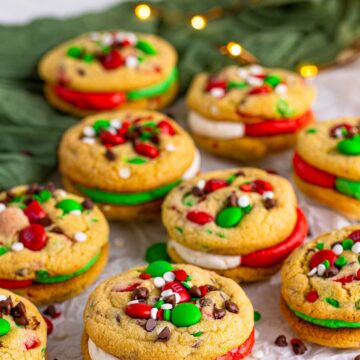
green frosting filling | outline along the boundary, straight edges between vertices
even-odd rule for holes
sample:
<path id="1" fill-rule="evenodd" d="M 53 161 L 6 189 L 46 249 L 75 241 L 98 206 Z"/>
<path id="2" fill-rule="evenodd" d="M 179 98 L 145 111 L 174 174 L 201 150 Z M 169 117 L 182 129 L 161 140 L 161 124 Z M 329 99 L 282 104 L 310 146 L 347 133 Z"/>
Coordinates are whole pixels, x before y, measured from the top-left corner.
<path id="1" fill-rule="evenodd" d="M 355 181 L 342 178 L 336 178 L 335 184 L 335 188 L 340 192 L 346 195 L 353 197 L 357 199 L 360 199 L 360 183 L 359 181 Z"/>
<path id="2" fill-rule="evenodd" d="M 341 328 L 360 328 L 360 322 L 350 322 L 334 319 L 318 319 L 304 314 L 294 309 L 289 306 L 289 307 L 294 314 L 298 317 L 307 322 L 320 326 L 334 329 Z"/>
<path id="3" fill-rule="evenodd" d="M 177 79 L 178 77 L 178 69 L 175 67 L 170 74 L 168 78 L 161 82 L 152 86 L 147 87 L 136 90 L 129 91 L 127 94 L 127 99 L 133 101 L 149 97 L 153 97 L 165 93 Z"/>
<path id="4" fill-rule="evenodd" d="M 41 283 L 53 283 L 62 282 L 68 280 L 77 276 L 87 271 L 96 263 L 100 256 L 100 252 L 92 258 L 85 266 L 78 270 L 70 274 L 63 275 L 49 276 L 48 272 L 45 270 L 41 270 L 37 271 L 36 276 L 36 282 Z"/>
<path id="5" fill-rule="evenodd" d="M 181 182 L 180 179 L 171 183 L 155 189 L 149 191 L 134 193 L 114 193 L 92 188 L 90 188 L 80 185 L 76 185 L 79 190 L 94 201 L 99 203 L 103 203 L 119 205 L 136 205 L 152 201 L 159 198 L 163 197 L 171 190 Z"/>

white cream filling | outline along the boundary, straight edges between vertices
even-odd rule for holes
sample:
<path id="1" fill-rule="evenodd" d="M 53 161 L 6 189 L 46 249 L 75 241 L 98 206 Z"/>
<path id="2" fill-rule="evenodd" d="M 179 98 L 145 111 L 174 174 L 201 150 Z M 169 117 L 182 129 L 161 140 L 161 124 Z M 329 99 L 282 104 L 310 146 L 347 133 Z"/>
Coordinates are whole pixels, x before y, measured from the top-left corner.
<path id="1" fill-rule="evenodd" d="M 182 176 L 181 180 L 188 180 L 196 176 L 200 169 L 200 164 L 201 160 L 200 153 L 196 148 L 195 151 L 195 155 L 193 161 L 191 165 Z"/>
<path id="2" fill-rule="evenodd" d="M 91 360 L 119 360 L 119 358 L 115 357 L 112 355 L 106 352 L 100 348 L 89 338 L 88 341 L 88 350 Z"/>
<path id="3" fill-rule="evenodd" d="M 206 118 L 194 111 L 189 112 L 188 120 L 189 126 L 192 132 L 196 134 L 210 138 L 219 139 L 232 139 L 242 137 L 245 135 L 245 125 L 241 123 L 237 123 L 228 121 L 213 121 Z"/>
<path id="4" fill-rule="evenodd" d="M 218 270 L 225 270 L 237 267 L 241 265 L 241 255 L 234 256 L 210 254 L 203 252 L 193 250 L 186 247 L 173 240 L 169 240 L 167 247 L 174 248 L 177 253 L 188 263 L 201 267 L 209 269 Z"/>

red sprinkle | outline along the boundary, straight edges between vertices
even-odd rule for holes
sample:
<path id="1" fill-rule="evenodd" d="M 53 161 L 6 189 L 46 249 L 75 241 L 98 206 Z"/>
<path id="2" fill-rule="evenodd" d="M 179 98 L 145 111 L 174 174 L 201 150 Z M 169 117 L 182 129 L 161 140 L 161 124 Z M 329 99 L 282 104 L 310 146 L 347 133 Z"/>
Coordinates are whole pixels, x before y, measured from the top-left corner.
<path id="1" fill-rule="evenodd" d="M 311 270 L 312 269 L 316 267 L 320 264 L 327 260 L 329 261 L 331 267 L 333 265 L 337 258 L 337 255 L 331 250 L 326 250 L 328 249 L 324 250 L 321 250 L 315 253 L 312 257 L 309 264 Z"/>
<path id="2" fill-rule="evenodd" d="M 187 274 L 184 270 L 178 269 L 180 270 L 174 270 L 173 272 L 175 275 L 176 280 L 179 281 L 185 281 L 188 275 Z"/>
<path id="3" fill-rule="evenodd" d="M 201 297 L 204 297 L 208 292 L 208 290 L 206 286 L 202 285 L 198 287 L 200 288 L 199 289 L 201 292 Z"/>
<path id="4" fill-rule="evenodd" d="M 120 135 L 118 134 L 113 134 L 107 131 L 103 131 L 100 135 L 100 139 L 103 144 L 113 146 L 122 144 L 126 142 L 126 139 Z"/>
<path id="5" fill-rule="evenodd" d="M 360 241 L 360 230 L 356 230 L 354 231 L 346 237 L 354 241 L 355 242 L 356 242 Z"/>
<path id="6" fill-rule="evenodd" d="M 228 184 L 225 180 L 221 179 L 209 179 L 211 180 L 207 180 L 205 184 L 204 191 L 206 193 L 211 193 L 217 190 L 227 186 Z"/>
<path id="7" fill-rule="evenodd" d="M 251 192 L 252 190 L 252 185 L 250 184 L 245 184 L 247 183 L 240 185 L 240 190 L 244 191 L 245 192 Z"/>
<path id="8" fill-rule="evenodd" d="M 100 57 L 100 61 L 103 67 L 108 70 L 112 70 L 117 68 L 124 64 L 124 60 L 123 58 L 118 51 L 114 50 L 112 50 L 112 51 L 105 55 Z"/>
<path id="9" fill-rule="evenodd" d="M 226 81 L 214 78 L 210 78 L 206 86 L 206 90 L 208 93 L 211 89 L 216 88 L 221 88 L 225 90 L 226 88 Z"/>
<path id="10" fill-rule="evenodd" d="M 141 285 L 141 283 L 134 283 L 132 284 L 123 286 L 123 287 L 114 286 L 111 291 L 114 292 L 128 292 L 132 291 Z"/>
<path id="11" fill-rule="evenodd" d="M 252 190 L 257 193 L 262 194 L 266 191 L 272 191 L 273 189 L 272 184 L 263 180 L 257 179 L 252 182 Z"/>
<path id="12" fill-rule="evenodd" d="M 47 327 L 47 335 L 49 335 L 53 332 L 53 328 L 54 328 L 53 324 L 51 320 L 45 316 L 43 316 L 44 319 L 46 323 Z"/>
<path id="13" fill-rule="evenodd" d="M 31 223 L 35 223 L 46 216 L 46 214 L 44 210 L 42 208 L 39 202 L 35 200 L 33 200 L 28 204 L 24 210 L 25 215 L 27 216 L 30 222 Z"/>
<path id="14" fill-rule="evenodd" d="M 318 291 L 312 290 L 308 292 L 305 297 L 308 302 L 312 303 L 316 301 L 319 297 L 318 293 L 316 292 Z"/>
<path id="15" fill-rule="evenodd" d="M 39 224 L 31 224 L 20 232 L 19 238 L 20 242 L 22 242 L 26 248 L 31 250 L 34 251 L 38 251 L 42 249 L 46 244 L 47 240 L 47 235 L 45 230 L 43 226 Z"/>
<path id="16" fill-rule="evenodd" d="M 199 211 L 192 211 L 187 214 L 186 218 L 190 221 L 200 225 L 204 225 L 205 224 L 213 221 L 214 220 L 213 216 L 205 212 Z"/>
<path id="17" fill-rule="evenodd" d="M 333 281 L 338 282 L 342 284 L 350 283 L 354 281 L 355 280 L 355 276 L 353 275 L 347 275 L 349 276 L 345 276 L 341 278 L 339 278 Z M 359 269 L 358 272 L 359 274 Z"/>
<path id="18" fill-rule="evenodd" d="M 153 159 L 154 158 L 156 158 L 159 154 L 159 150 L 154 146 L 150 144 L 137 142 L 139 143 L 135 143 L 135 147 L 134 145 L 135 150 L 138 154 L 146 156 Z"/>
<path id="19" fill-rule="evenodd" d="M 24 343 L 26 350 L 31 350 L 37 348 L 41 343 L 41 342 L 37 336 L 33 334 L 29 335 L 31 336 L 28 336 Z"/>
<path id="20" fill-rule="evenodd" d="M 157 317 L 159 320 L 163 320 L 163 309 L 159 309 L 157 313 Z"/>
<path id="21" fill-rule="evenodd" d="M 125 135 L 125 134 L 129 128 L 131 124 L 129 121 L 124 121 L 122 124 L 121 128 L 119 128 L 117 132 L 119 136 L 120 135 Z"/>
<path id="22" fill-rule="evenodd" d="M 146 280 L 151 278 L 151 275 L 146 273 L 141 273 L 139 276 L 140 278 Z"/>
<path id="23" fill-rule="evenodd" d="M 143 303 L 137 303 L 135 304 L 131 304 L 126 307 L 125 311 L 127 315 L 133 318 L 139 318 L 146 319 L 150 318 L 150 315 L 152 307 L 150 305 Z"/>
<path id="24" fill-rule="evenodd" d="M 161 120 L 157 125 L 160 129 L 163 134 L 167 134 L 171 136 L 172 136 L 176 133 L 174 128 L 173 127 L 168 121 L 164 120 Z"/>
<path id="25" fill-rule="evenodd" d="M 272 92 L 272 87 L 266 84 L 265 85 L 258 87 L 255 88 L 249 91 L 249 94 L 252 95 L 257 95 L 264 94 Z"/>

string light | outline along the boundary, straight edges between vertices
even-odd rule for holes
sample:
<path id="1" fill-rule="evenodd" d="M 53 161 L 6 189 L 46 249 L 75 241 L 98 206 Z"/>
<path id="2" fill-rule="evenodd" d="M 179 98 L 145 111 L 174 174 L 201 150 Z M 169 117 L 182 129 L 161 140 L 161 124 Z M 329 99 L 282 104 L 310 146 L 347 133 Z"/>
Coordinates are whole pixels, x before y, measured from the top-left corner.
<path id="1" fill-rule="evenodd" d="M 199 15 L 196 15 L 192 17 L 190 21 L 192 27 L 197 30 L 201 30 L 205 28 L 207 24 L 207 22 L 205 18 L 203 16 Z"/>
<path id="2" fill-rule="evenodd" d="M 309 64 L 304 65 L 300 66 L 299 71 L 300 75 L 305 78 L 309 78 L 314 77 L 317 75 L 319 70 L 317 66 L 315 65 Z"/>
<path id="3" fill-rule="evenodd" d="M 242 48 L 240 44 L 233 42 L 229 42 L 226 46 L 227 50 L 229 54 L 235 57 L 240 55 L 242 52 Z"/>
<path id="4" fill-rule="evenodd" d="M 152 13 L 152 11 L 151 7 L 147 4 L 139 4 L 135 6 L 134 10 L 135 16 L 141 20 L 145 20 L 149 19 Z"/>

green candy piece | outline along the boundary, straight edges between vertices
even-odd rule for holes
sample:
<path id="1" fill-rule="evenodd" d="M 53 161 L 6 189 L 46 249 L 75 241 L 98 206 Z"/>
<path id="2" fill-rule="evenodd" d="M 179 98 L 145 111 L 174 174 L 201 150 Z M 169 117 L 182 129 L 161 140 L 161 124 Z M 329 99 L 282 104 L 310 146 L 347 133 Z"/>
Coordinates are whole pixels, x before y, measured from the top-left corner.
<path id="1" fill-rule="evenodd" d="M 41 203 L 48 201 L 52 197 L 52 193 L 48 190 L 44 190 L 39 193 L 40 194 L 34 195 L 34 199 Z"/>
<path id="2" fill-rule="evenodd" d="M 154 305 L 154 307 L 160 309 L 163 304 L 164 304 L 164 300 L 161 300 L 157 301 Z"/>
<path id="3" fill-rule="evenodd" d="M 191 287 L 188 283 L 187 281 L 182 281 L 181 283 L 185 288 L 189 290 Z"/>
<path id="4" fill-rule="evenodd" d="M 163 311 L 163 316 L 164 320 L 169 321 L 170 321 L 171 315 L 171 314 L 170 310 L 166 309 Z"/>
<path id="5" fill-rule="evenodd" d="M 142 164 L 147 163 L 147 160 L 139 157 L 134 157 L 132 158 L 128 160 L 127 159 L 127 163 L 132 164 Z"/>
<path id="6" fill-rule="evenodd" d="M 92 126 L 96 133 L 97 134 L 99 134 L 101 130 L 106 129 L 108 129 L 110 127 L 110 123 L 109 120 L 103 119 L 99 119 Z"/>
<path id="7" fill-rule="evenodd" d="M 306 130 L 306 133 L 309 134 L 313 134 L 317 133 L 317 130 L 313 128 L 310 128 Z"/>
<path id="8" fill-rule="evenodd" d="M 340 267 L 344 267 L 342 266 L 346 265 L 347 261 L 345 257 L 341 255 L 341 257 L 340 255 L 336 261 L 335 260 L 335 265 L 339 266 Z"/>
<path id="9" fill-rule="evenodd" d="M 90 63 L 94 61 L 95 60 L 95 56 L 92 54 L 85 54 L 82 58 L 82 60 L 88 63 Z"/>
<path id="10" fill-rule="evenodd" d="M 330 305 L 336 308 L 339 308 L 340 306 L 339 302 L 335 299 L 331 298 L 326 298 L 325 301 Z"/>
<path id="11" fill-rule="evenodd" d="M 10 203 L 19 203 L 24 201 L 26 197 L 27 196 L 21 195 L 23 196 L 18 196 L 10 200 Z"/>
<path id="12" fill-rule="evenodd" d="M 244 81 L 237 82 L 233 81 L 231 81 L 227 84 L 227 88 L 228 90 L 237 89 L 242 89 L 247 87 L 249 85 Z"/>
<path id="13" fill-rule="evenodd" d="M 145 260 L 149 263 L 160 260 L 169 261 L 170 261 L 170 259 L 167 252 L 167 247 L 166 243 L 155 243 L 147 248 L 145 256 Z"/>
<path id="14" fill-rule="evenodd" d="M 82 54 L 82 48 L 77 46 L 72 46 L 67 50 L 67 54 L 69 57 L 76 58 L 80 58 Z"/>
<path id="15" fill-rule="evenodd" d="M 324 243 L 317 243 L 315 247 L 319 250 L 322 250 L 324 247 Z"/>
<path id="16" fill-rule="evenodd" d="M 327 269 L 331 268 L 330 267 L 330 263 L 329 260 L 325 260 L 324 259 L 323 264 L 326 268 Z"/>
<path id="17" fill-rule="evenodd" d="M 143 40 L 138 40 L 136 44 L 136 48 L 137 48 L 145 53 L 149 55 L 156 55 L 157 53 L 157 51 L 153 45 L 147 41 Z"/>
<path id="18" fill-rule="evenodd" d="M 351 250 L 352 246 L 354 245 L 354 241 L 350 239 L 345 239 L 342 243 L 343 249 L 346 250 Z"/>
<path id="19" fill-rule="evenodd" d="M 226 179 L 228 180 L 226 180 L 228 184 L 232 184 L 232 183 L 236 178 L 236 176 L 235 175 L 231 175 Z"/>
<path id="20" fill-rule="evenodd" d="M 357 199 L 360 199 L 360 182 L 358 181 L 351 180 L 340 178 L 336 178 L 335 183 L 335 188 L 340 192 L 346 195 L 353 197 Z"/>
<path id="21" fill-rule="evenodd" d="M 56 208 L 58 208 L 62 210 L 64 214 L 67 214 L 71 212 L 71 211 L 78 210 L 83 211 L 83 206 L 77 201 L 73 199 L 64 199 L 56 204 Z"/>
<path id="22" fill-rule="evenodd" d="M 351 138 L 353 139 L 345 139 L 338 142 L 337 146 L 337 150 L 341 153 L 345 155 L 353 156 L 354 155 L 360 155 L 360 143 L 357 139 Z"/>
<path id="23" fill-rule="evenodd" d="M 277 101 L 276 105 L 276 109 L 279 114 L 286 118 L 289 117 L 293 116 L 295 114 L 295 110 L 291 108 L 286 100 L 279 98 Z"/>
<path id="24" fill-rule="evenodd" d="M 277 86 L 281 81 L 281 77 L 277 75 L 269 75 L 265 77 L 264 82 L 267 84 L 271 85 L 273 87 Z"/>
<path id="25" fill-rule="evenodd" d="M 195 337 L 199 337 L 204 333 L 202 331 L 198 331 L 198 332 L 191 334 L 191 335 Z"/>
<path id="26" fill-rule="evenodd" d="M 173 270 L 173 266 L 168 262 L 163 260 L 158 260 L 149 264 L 145 271 L 145 273 L 150 274 L 152 278 L 157 277 L 162 277 L 165 273 Z"/>
<path id="27" fill-rule="evenodd" d="M 241 220 L 243 216 L 243 210 L 238 207 L 227 207 L 220 211 L 216 218 L 216 224 L 221 227 L 226 228 L 231 228 L 236 226 Z"/>
<path id="28" fill-rule="evenodd" d="M 360 299 L 358 299 L 355 303 L 355 308 L 358 310 L 360 310 Z"/>
<path id="29" fill-rule="evenodd" d="M 182 303 L 178 305 L 172 310 L 171 317 L 171 322 L 177 327 L 188 327 L 200 322 L 201 317 L 201 313 L 198 307 L 195 305 L 191 303 Z"/>
<path id="30" fill-rule="evenodd" d="M 5 246 L 0 246 L 0 256 L 5 254 L 5 252 L 6 254 L 8 250 L 7 249 Z"/>
<path id="31" fill-rule="evenodd" d="M 256 311 L 254 311 L 254 321 L 256 322 L 260 320 L 261 320 L 262 315 L 261 314 L 260 312 Z"/>
<path id="32" fill-rule="evenodd" d="M 0 318 L 0 337 L 6 335 L 10 330 L 10 324 L 6 319 L 2 318 Z"/>

